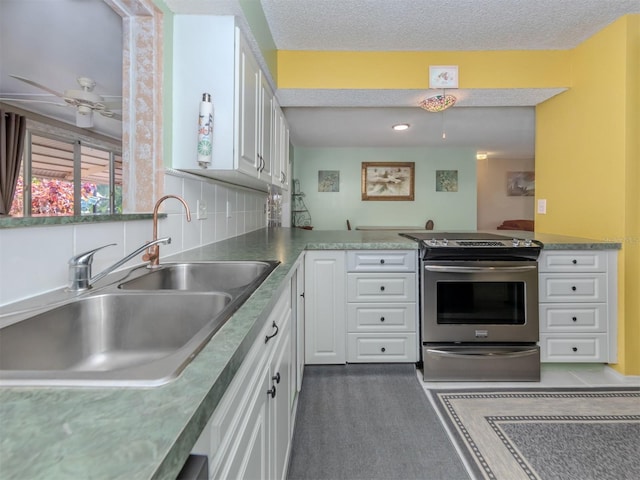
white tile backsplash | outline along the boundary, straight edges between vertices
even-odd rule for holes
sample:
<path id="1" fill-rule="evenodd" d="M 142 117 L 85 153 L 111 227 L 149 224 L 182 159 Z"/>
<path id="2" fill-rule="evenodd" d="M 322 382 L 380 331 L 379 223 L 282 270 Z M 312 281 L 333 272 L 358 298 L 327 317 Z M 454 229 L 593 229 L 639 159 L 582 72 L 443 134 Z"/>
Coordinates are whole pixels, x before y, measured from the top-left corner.
<path id="1" fill-rule="evenodd" d="M 73 255 L 74 235 L 73 227 L 63 226 L 53 226 L 51 227 L 37 227 L 6 229 L 0 230 L 2 237 L 2 249 L 0 253 L 0 269 L 3 280 L 2 289 L 0 293 L 0 302 L 4 304 L 30 297 L 39 293 L 44 293 L 64 286 L 67 278 L 67 261 Z"/>
<path id="2" fill-rule="evenodd" d="M 152 239 L 152 220 L 137 221 L 0 229 L 0 306 L 65 287 L 67 280 L 67 263 L 70 256 L 110 243 L 118 244 L 95 253 L 92 274 L 98 273 Z M 192 214 L 192 222 L 187 222 L 183 205 L 178 200 L 168 199 L 163 202 L 160 212 L 167 213 L 167 217 L 159 220 L 158 237 L 171 236 L 172 244 L 160 246 L 161 257 L 246 233 L 263 227 L 267 223 L 263 208 L 267 194 L 215 182 L 211 180 L 167 172 L 164 179 L 164 193 L 182 196 L 188 204 Z M 197 201 L 202 199 L 207 202 L 207 219 L 197 220 Z M 126 268 L 142 263 L 141 254 L 121 268 Z M 231 207 L 231 218 L 226 218 L 226 203 L 229 199 Z"/>

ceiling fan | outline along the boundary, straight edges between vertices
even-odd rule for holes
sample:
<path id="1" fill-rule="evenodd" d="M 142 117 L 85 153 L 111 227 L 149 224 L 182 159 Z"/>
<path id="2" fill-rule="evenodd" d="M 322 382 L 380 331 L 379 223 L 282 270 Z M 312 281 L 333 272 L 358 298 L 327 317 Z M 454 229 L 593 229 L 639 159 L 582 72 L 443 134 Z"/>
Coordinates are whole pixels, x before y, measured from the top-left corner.
<path id="1" fill-rule="evenodd" d="M 45 100 L 16 98 L 18 94 L 12 94 L 15 98 L 0 98 L 0 100 L 17 102 L 45 103 L 65 107 L 74 107 L 76 111 L 76 126 L 83 128 L 89 128 L 93 126 L 93 112 L 95 111 L 104 117 L 111 118 L 118 121 L 122 120 L 121 115 L 114 113 L 112 109 L 121 109 L 120 103 L 116 102 L 110 103 L 105 101 L 105 97 L 117 97 L 108 95 L 102 96 L 94 92 L 96 82 L 90 78 L 81 76 L 76 79 L 80 88 L 65 90 L 63 94 L 27 78 L 10 74 L 9 76 L 43 90 L 64 100 L 65 103 L 52 102 Z"/>

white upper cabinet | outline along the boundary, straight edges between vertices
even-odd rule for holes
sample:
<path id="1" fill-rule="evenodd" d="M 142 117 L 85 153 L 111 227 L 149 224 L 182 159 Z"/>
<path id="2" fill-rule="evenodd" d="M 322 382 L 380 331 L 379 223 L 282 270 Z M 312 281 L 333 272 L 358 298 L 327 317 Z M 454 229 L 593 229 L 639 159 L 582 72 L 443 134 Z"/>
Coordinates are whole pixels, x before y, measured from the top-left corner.
<path id="1" fill-rule="evenodd" d="M 272 178 L 272 183 L 280 187 L 284 190 L 289 190 L 289 175 L 290 171 L 289 160 L 289 128 L 283 113 L 276 100 L 274 98 L 273 120 L 272 127 L 274 131 L 273 137 L 272 160 L 273 169 Z"/>
<path id="2" fill-rule="evenodd" d="M 273 159 L 276 130 L 273 125 L 275 113 L 274 95 L 249 46 L 236 24 L 233 16 L 174 15 L 173 78 L 172 167 L 193 173 L 263 190 L 273 181 L 274 172 L 279 172 L 280 168 L 274 169 Z M 198 164 L 196 147 L 199 103 L 203 93 L 211 93 L 214 109 L 212 163 L 204 169 Z"/>

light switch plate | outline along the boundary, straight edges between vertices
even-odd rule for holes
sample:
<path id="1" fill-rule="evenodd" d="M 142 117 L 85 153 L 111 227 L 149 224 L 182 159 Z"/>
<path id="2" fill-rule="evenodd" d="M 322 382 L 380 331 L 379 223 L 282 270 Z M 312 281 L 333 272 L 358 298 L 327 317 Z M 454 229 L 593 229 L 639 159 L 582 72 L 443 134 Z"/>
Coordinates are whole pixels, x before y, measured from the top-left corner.
<path id="1" fill-rule="evenodd" d="M 540 214 L 546 214 L 546 199 L 539 199 L 537 202 L 537 213 Z"/>

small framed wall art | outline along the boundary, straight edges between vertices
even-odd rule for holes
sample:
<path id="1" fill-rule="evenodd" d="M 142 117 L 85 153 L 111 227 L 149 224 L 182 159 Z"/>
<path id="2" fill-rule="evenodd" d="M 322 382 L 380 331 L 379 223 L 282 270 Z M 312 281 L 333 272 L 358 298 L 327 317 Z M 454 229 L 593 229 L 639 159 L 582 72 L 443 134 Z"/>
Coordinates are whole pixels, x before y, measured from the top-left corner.
<path id="1" fill-rule="evenodd" d="M 458 170 L 436 170 L 436 192 L 458 192 Z"/>
<path id="2" fill-rule="evenodd" d="M 318 170 L 318 192 L 339 192 L 340 190 L 339 186 L 340 180 L 340 171 L 328 170 Z"/>
<path id="3" fill-rule="evenodd" d="M 362 183 L 361 188 L 363 201 L 377 200 L 378 201 L 414 201 L 415 166 L 415 162 L 362 162 Z"/>

